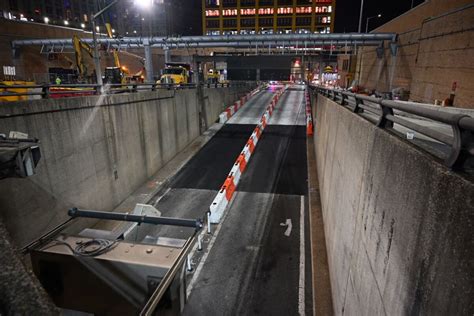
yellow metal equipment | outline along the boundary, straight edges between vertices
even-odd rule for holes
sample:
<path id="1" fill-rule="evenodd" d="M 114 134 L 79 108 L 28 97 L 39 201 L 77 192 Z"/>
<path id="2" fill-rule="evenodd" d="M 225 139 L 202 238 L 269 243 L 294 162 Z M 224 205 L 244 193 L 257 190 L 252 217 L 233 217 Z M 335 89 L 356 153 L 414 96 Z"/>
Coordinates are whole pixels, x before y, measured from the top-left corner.
<path id="1" fill-rule="evenodd" d="M 92 59 L 93 57 L 93 49 L 86 43 L 82 42 L 80 38 L 76 35 L 73 35 L 73 47 L 74 47 L 76 63 L 79 74 L 82 80 L 83 79 L 87 76 L 87 67 L 85 63 L 84 62 L 82 53 L 83 49 Z"/>
<path id="2" fill-rule="evenodd" d="M 165 63 L 165 69 L 163 69 L 162 74 L 158 83 L 165 84 L 173 84 L 177 85 L 182 84 L 191 83 L 191 79 L 190 64 L 182 63 Z"/>
<path id="3" fill-rule="evenodd" d="M 213 69 L 209 69 L 207 75 L 207 79 L 208 83 L 218 83 L 220 80 L 220 76 L 219 72 Z"/>
<path id="4" fill-rule="evenodd" d="M 0 93 L 2 94 L 15 93 L 25 93 L 29 92 L 29 88 L 6 88 L 9 86 L 17 86 L 22 85 L 26 86 L 35 84 L 34 82 L 22 81 L 0 81 Z M 21 96 L 0 96 L 0 102 L 1 102 L 9 101 L 7 102 L 16 101 L 28 100 L 28 96 L 27 95 L 23 95 Z"/>

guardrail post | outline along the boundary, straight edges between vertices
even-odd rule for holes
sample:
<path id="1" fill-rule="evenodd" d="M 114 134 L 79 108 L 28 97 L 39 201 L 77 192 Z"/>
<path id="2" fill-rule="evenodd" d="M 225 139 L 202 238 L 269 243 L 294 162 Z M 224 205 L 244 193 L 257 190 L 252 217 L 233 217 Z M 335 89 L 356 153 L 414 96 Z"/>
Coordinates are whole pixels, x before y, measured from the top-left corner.
<path id="1" fill-rule="evenodd" d="M 360 99 L 355 96 L 354 99 L 355 97 L 355 105 L 353 111 L 355 113 L 363 113 L 363 108 L 360 107 L 360 104 L 363 104 L 363 100 Z"/>
<path id="2" fill-rule="evenodd" d="M 137 84 L 133 84 L 132 87 L 132 92 L 135 92 L 133 93 L 137 92 Z"/>
<path id="3" fill-rule="evenodd" d="M 50 98 L 50 92 L 49 85 L 43 85 L 42 88 L 42 97 L 43 99 L 47 99 Z"/>
<path id="4" fill-rule="evenodd" d="M 343 107 L 345 104 L 345 97 L 344 93 L 341 92 L 341 101 L 340 103 Z"/>
<path id="5" fill-rule="evenodd" d="M 153 91 L 156 91 L 156 83 L 153 83 L 151 87 L 152 92 Z"/>
<path id="6" fill-rule="evenodd" d="M 95 89 L 95 93 L 96 95 L 100 95 L 101 94 L 101 90 L 102 90 L 100 85 L 97 85 L 93 88 Z"/>
<path id="7" fill-rule="evenodd" d="M 376 126 L 382 128 L 392 128 L 393 126 L 393 122 L 387 119 L 387 115 L 394 115 L 393 110 L 392 108 L 388 107 L 383 105 L 383 100 L 381 100 L 377 103 L 380 105 L 381 109 L 381 115 L 378 122 L 377 122 Z"/>

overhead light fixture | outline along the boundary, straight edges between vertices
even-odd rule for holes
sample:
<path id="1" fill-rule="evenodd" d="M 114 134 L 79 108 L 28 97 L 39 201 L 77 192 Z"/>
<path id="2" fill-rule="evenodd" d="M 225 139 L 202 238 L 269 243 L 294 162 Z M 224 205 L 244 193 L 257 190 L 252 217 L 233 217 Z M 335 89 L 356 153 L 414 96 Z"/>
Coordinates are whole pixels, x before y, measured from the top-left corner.
<path id="1" fill-rule="evenodd" d="M 66 19 L 64 22 L 64 25 L 69 25 L 69 23 Z"/>
<path id="2" fill-rule="evenodd" d="M 136 30 L 133 31 L 136 35 L 137 31 Z"/>
<path id="3" fill-rule="evenodd" d="M 151 7 L 153 4 L 153 0 L 135 0 L 134 3 L 137 6 L 143 9 L 145 9 Z"/>
<path id="4" fill-rule="evenodd" d="M 100 28 L 99 26 L 96 26 L 96 31 L 99 32 Z"/>
<path id="5" fill-rule="evenodd" d="M 115 29 L 112 29 L 112 33 L 115 33 Z"/>
<path id="6" fill-rule="evenodd" d="M 85 24 L 83 23 L 81 23 L 81 28 L 85 28 Z"/>
<path id="7" fill-rule="evenodd" d="M 44 23 L 48 24 L 49 22 L 49 18 L 48 17 L 44 17 Z"/>

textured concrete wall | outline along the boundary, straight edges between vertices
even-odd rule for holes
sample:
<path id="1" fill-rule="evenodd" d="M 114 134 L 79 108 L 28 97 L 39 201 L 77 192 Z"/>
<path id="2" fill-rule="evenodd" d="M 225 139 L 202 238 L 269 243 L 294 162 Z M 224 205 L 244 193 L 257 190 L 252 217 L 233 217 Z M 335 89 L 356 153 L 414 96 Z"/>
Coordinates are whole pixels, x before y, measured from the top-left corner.
<path id="1" fill-rule="evenodd" d="M 329 265 L 335 313 L 339 315 L 471 315 L 474 311 L 474 274 L 473 270 L 474 248 L 472 233 L 474 225 L 474 183 L 461 175 L 450 171 L 427 154 L 401 139 L 376 127 L 371 123 L 326 98 L 319 96 L 314 114 L 316 119 L 316 133 L 315 142 Z"/>
<path id="2" fill-rule="evenodd" d="M 14 241 L 21 246 L 65 219 L 67 209 L 73 206 L 89 209 L 111 210 L 155 173 L 200 134 L 201 114 L 201 103 L 197 97 L 197 90 L 164 91 L 50 100 L 39 100 L 0 104 L 0 116 L 5 114 L 18 115 L 8 118 L 0 118 L 0 134 L 13 130 L 21 131 L 40 139 L 42 156 L 37 175 L 27 179 L 7 179 L 0 182 L 0 213 Z M 243 87 L 204 89 L 204 94 L 208 96 L 208 102 L 205 106 L 210 122 L 215 121 L 224 107 L 224 102 L 246 89 Z"/>
<path id="3" fill-rule="evenodd" d="M 358 69 L 356 75 L 361 85 L 366 88 L 382 91 L 389 91 L 394 88 L 401 87 L 411 91 L 410 98 L 415 101 L 429 103 L 434 103 L 435 99 L 444 100 L 449 96 L 453 82 L 457 81 L 458 87 L 456 93 L 455 106 L 469 108 L 474 108 L 474 53 L 473 39 L 474 35 L 474 6 L 471 1 L 461 0 L 452 1 L 432 0 L 425 3 L 375 30 L 374 32 L 395 32 L 399 34 L 399 49 L 396 56 L 391 56 L 389 49 L 385 49 L 384 58 L 377 58 L 375 48 L 366 48 L 359 55 Z"/>

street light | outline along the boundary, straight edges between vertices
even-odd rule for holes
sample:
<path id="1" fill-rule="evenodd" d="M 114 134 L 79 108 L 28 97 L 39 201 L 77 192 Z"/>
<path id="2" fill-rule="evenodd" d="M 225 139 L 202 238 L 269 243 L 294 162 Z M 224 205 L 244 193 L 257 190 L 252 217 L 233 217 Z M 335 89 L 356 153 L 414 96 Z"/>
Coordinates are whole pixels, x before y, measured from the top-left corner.
<path id="1" fill-rule="evenodd" d="M 153 4 L 153 0 L 135 0 L 134 3 L 137 6 L 143 9 L 150 8 Z"/>
<path id="2" fill-rule="evenodd" d="M 364 0 L 361 0 L 360 12 L 359 21 L 358 29 L 358 33 L 361 33 L 362 20 L 363 14 Z"/>
<path id="3" fill-rule="evenodd" d="M 49 18 L 48 17 L 44 17 L 44 23 L 47 24 L 49 23 Z"/>
<path id="4" fill-rule="evenodd" d="M 368 33 L 368 28 L 370 19 L 377 18 L 383 17 L 381 16 L 383 15 L 379 14 L 378 15 L 370 17 L 367 18 L 366 23 L 366 29 L 365 33 Z"/>

